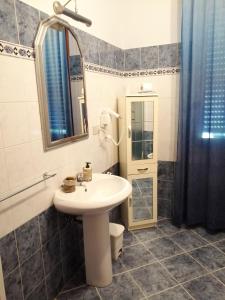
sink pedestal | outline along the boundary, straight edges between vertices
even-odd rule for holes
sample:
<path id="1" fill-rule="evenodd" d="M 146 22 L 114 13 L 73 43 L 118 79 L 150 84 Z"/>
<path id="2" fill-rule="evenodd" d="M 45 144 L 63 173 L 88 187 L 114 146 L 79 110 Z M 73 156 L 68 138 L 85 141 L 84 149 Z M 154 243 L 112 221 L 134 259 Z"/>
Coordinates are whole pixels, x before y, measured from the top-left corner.
<path id="1" fill-rule="evenodd" d="M 83 215 L 84 244 L 85 256 L 86 278 L 87 284 L 98 287 L 104 287 L 112 283 L 112 271 L 111 250 L 109 228 L 109 216 L 108 211 L 100 214 L 87 214 Z"/>

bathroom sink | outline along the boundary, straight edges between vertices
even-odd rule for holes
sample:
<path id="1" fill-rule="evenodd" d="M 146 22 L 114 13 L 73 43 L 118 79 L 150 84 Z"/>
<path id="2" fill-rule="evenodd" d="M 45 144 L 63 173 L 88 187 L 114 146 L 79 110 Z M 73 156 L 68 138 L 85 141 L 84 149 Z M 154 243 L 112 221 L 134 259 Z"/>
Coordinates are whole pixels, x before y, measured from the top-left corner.
<path id="1" fill-rule="evenodd" d="M 93 174 L 92 181 L 88 182 L 83 182 L 84 186 L 77 186 L 75 191 L 71 193 L 64 193 L 63 191 L 59 190 L 56 191 L 54 199 L 54 204 L 56 208 L 60 211 L 65 213 L 78 215 L 89 214 L 97 214 L 109 210 L 123 202 L 124 198 L 125 200 L 131 192 L 131 186 L 129 182 L 125 179 L 121 177 L 107 174 Z"/>
<path id="2" fill-rule="evenodd" d="M 121 203 L 131 194 L 132 188 L 130 183 L 125 179 L 121 177 L 107 174 L 93 174 L 92 182 L 84 182 L 82 186 L 77 186 L 75 192 L 69 193 L 65 193 L 60 190 L 57 190 L 54 197 L 54 204 L 57 210 L 65 213 L 77 215 L 82 215 L 84 239 L 84 247 L 86 276 L 86 280 L 89 285 L 100 287 L 104 287 L 112 283 L 112 270 L 111 251 L 109 227 L 109 211 L 113 208 Z"/>

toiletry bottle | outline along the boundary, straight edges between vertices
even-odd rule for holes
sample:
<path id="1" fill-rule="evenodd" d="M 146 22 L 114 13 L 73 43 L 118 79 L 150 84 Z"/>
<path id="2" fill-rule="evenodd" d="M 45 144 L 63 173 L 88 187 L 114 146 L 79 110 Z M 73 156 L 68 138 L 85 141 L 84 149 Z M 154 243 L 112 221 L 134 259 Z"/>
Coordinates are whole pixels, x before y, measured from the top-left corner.
<path id="1" fill-rule="evenodd" d="M 90 165 L 91 164 L 90 162 L 86 162 L 86 166 L 84 167 L 83 168 L 83 180 L 86 181 L 91 181 L 92 179 L 92 169 Z"/>

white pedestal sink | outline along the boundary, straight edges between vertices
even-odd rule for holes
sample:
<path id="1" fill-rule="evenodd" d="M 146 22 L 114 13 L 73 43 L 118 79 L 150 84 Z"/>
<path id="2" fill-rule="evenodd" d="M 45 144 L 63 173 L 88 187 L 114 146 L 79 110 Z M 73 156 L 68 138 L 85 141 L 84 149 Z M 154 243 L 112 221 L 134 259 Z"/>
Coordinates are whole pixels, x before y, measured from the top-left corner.
<path id="1" fill-rule="evenodd" d="M 112 273 L 111 252 L 109 230 L 109 211 L 116 206 L 123 202 L 130 194 L 132 190 L 130 183 L 124 178 L 117 176 L 105 174 L 93 174 L 93 178 L 91 182 L 83 182 L 86 186 L 87 190 L 86 192 L 84 186 L 77 186 L 75 192 L 69 193 L 65 193 L 60 190 L 55 191 L 54 204 L 57 210 L 65 213 L 77 215 L 83 215 L 84 244 L 85 252 L 85 257 L 86 277 L 87 283 L 93 286 L 102 287 L 109 285 L 112 281 Z"/>

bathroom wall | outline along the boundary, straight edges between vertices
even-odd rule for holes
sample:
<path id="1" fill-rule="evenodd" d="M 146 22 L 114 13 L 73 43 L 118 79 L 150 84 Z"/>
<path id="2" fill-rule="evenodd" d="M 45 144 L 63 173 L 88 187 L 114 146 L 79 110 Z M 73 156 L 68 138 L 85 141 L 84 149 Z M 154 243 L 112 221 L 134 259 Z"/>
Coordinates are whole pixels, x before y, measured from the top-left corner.
<path id="1" fill-rule="evenodd" d="M 126 15 L 126 9 L 131 9 L 131 5 L 124 6 L 117 0 L 116 2 L 99 0 L 78 1 L 80 12 L 91 18 L 96 25 L 90 28 L 76 24 L 76 30 L 84 53 L 85 61 L 88 111 L 90 134 L 89 138 L 48 152 L 43 151 L 33 53 L 32 45 L 39 20 L 45 17 L 45 13 L 52 14 L 52 1 L 42 0 L 38 1 L 26 0 L 27 3 L 43 11 L 40 11 L 17 0 L 0 0 L 0 66 L 3 71 L 0 82 L 0 198 L 5 195 L 40 179 L 44 172 L 57 173 L 56 177 L 0 204 L 0 254 L 4 259 L 3 267 L 5 282 L 9 300 L 18 295 L 17 299 L 30 299 L 45 289 L 45 295 L 55 295 L 70 274 L 66 274 L 69 259 L 63 245 L 72 245 L 69 239 L 62 240 L 63 230 L 69 227 L 67 238 L 78 225 L 71 219 L 65 218 L 61 227 L 61 216 L 51 208 L 54 190 L 58 187 L 65 176 L 80 171 L 85 161 L 92 161 L 94 171 L 103 172 L 118 162 L 117 149 L 109 143 L 103 142 L 100 136 L 93 135 L 92 127 L 99 124 L 99 116 L 102 109 L 109 106 L 116 111 L 116 97 L 129 92 L 137 92 L 142 81 L 151 81 L 155 90 L 159 91 L 159 119 L 160 123 L 159 134 L 159 207 L 162 216 L 169 216 L 173 187 L 173 165 L 171 161 L 175 160 L 175 148 L 178 74 L 179 70 L 179 47 L 175 38 L 168 39 L 168 35 L 159 34 L 160 38 L 151 40 L 149 34 L 149 43 L 139 43 L 137 33 L 131 39 L 130 32 L 135 29 L 129 26 L 126 36 L 120 25 L 125 23 L 124 16 L 130 15 L 130 11 Z M 80 253 L 74 263 L 73 273 L 82 263 L 82 252 L 79 247 Z M 35 245 L 27 243 L 24 250 L 19 245 L 27 236 L 27 232 L 30 232 L 29 238 Z M 169 16 L 173 5 L 170 0 L 166 0 L 167 6 L 164 16 Z M 82 238 L 78 235 L 74 237 L 76 246 L 81 245 Z M 60 251 L 52 253 L 53 245 L 60 245 Z M 49 238 L 44 239 L 45 232 L 49 233 Z M 147 8 L 148 3 L 143 1 L 143 7 Z M 36 271 L 41 264 L 40 272 L 36 275 Z M 116 135 L 116 124 L 112 125 Z M 51 234 L 53 226 L 58 228 Z M 59 278 L 59 282 L 54 282 L 55 277 Z M 37 239 L 33 239 L 38 230 Z M 26 261 L 21 257 L 26 254 Z M 115 211 L 114 219 L 118 217 Z M 31 287 L 31 281 L 36 283 Z M 128 17 L 127 22 L 132 22 Z M 121 4 L 121 10 L 117 9 Z M 137 40 L 136 44 L 131 41 Z M 60 276 L 56 275 L 60 271 Z"/>

